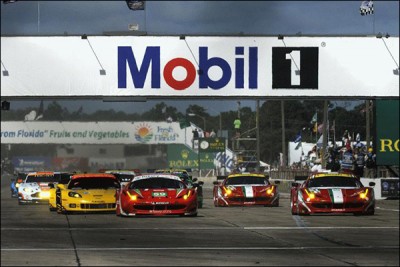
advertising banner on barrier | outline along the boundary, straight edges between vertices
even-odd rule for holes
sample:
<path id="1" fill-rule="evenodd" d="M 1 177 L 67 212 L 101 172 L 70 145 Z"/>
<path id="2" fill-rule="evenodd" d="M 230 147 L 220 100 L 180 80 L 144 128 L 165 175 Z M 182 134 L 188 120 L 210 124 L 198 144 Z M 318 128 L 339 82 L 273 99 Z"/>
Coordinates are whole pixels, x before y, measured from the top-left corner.
<path id="1" fill-rule="evenodd" d="M 88 122 L 28 121 L 1 121 L 1 143 L 10 144 L 106 144 L 165 144 L 186 143 L 186 134 L 184 129 L 181 129 L 178 122 Z"/>
<path id="2" fill-rule="evenodd" d="M 399 166 L 400 140 L 399 123 L 399 100 L 376 100 L 376 153 L 376 161 L 377 165 L 394 165 Z"/>
<path id="3" fill-rule="evenodd" d="M 185 168 L 198 169 L 199 167 L 202 169 L 214 169 L 215 167 L 214 165 L 215 153 L 202 153 L 198 154 L 187 148 L 185 145 L 178 144 L 176 145 L 168 145 L 167 151 L 168 157 L 168 168 Z M 199 164 L 199 159 L 200 161 L 200 167 Z"/>

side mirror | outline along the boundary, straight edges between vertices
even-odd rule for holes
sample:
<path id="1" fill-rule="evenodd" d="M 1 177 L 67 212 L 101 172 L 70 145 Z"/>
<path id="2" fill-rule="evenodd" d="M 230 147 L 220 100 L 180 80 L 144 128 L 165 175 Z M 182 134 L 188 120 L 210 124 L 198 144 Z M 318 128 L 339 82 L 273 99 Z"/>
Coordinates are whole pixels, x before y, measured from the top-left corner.
<path id="1" fill-rule="evenodd" d="M 375 182 L 369 182 L 369 186 L 373 187 L 377 184 Z"/>
<path id="2" fill-rule="evenodd" d="M 195 182 L 199 179 L 196 178 L 192 178 L 192 181 Z"/>

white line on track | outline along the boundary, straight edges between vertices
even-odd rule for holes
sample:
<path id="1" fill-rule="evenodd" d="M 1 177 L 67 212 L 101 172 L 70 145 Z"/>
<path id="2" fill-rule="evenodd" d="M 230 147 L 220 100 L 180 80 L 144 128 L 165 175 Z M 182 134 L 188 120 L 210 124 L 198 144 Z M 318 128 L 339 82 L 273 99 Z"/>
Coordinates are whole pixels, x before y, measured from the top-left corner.
<path id="1" fill-rule="evenodd" d="M 293 227 L 183 227 L 169 228 L 171 227 L 163 228 L 158 227 L 150 228 L 131 227 L 125 228 L 119 228 L 121 227 L 113 228 L 90 228 L 86 227 L 78 228 L 20 228 L 12 228 L 2 227 L 0 231 L 33 231 L 31 230 L 40 231 L 58 231 L 62 230 L 75 231 L 90 231 L 113 230 L 169 230 L 167 231 L 174 230 L 304 230 L 304 228 L 318 230 L 329 230 L 336 229 L 334 230 L 347 229 L 399 229 L 399 226 L 392 226 L 394 227 L 386 226 L 364 226 L 366 227 L 358 226 L 354 226 L 332 227 L 305 227 L 307 226 L 299 227 Z"/>
<path id="2" fill-rule="evenodd" d="M 346 250 L 357 249 L 355 250 L 364 249 L 399 249 L 399 246 L 375 246 L 353 247 L 343 247 L 341 246 L 337 247 L 330 246 L 326 247 L 154 247 L 150 248 L 144 247 L 139 247 L 101 248 L 76 248 L 76 250 L 81 251 L 106 251 L 137 250 L 148 251 L 173 250 L 314 250 L 335 249 Z M 8 248 L 1 248 L 1 251 L 74 251 L 74 248 Z"/>
<path id="3" fill-rule="evenodd" d="M 397 209 L 388 209 L 384 208 L 376 207 L 376 209 L 384 210 L 393 211 L 399 212 L 399 210 Z"/>

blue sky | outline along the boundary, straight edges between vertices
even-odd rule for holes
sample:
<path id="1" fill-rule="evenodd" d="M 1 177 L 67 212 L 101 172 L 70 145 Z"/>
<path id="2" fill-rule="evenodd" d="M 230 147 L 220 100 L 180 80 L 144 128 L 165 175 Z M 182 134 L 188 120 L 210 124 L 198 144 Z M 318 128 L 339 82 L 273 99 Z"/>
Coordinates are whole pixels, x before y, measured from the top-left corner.
<path id="1" fill-rule="evenodd" d="M 94 35 L 101 35 L 105 32 L 127 32 L 130 24 L 139 24 L 139 31 L 146 31 L 148 35 L 263 35 L 293 35 L 297 34 L 308 35 L 375 35 L 380 32 L 384 34 L 388 33 L 392 36 L 399 36 L 399 1 L 374 1 L 374 15 L 360 16 L 359 8 L 362 1 L 146 1 L 146 7 L 144 11 L 133 11 L 128 8 L 125 1 L 18 1 L 10 4 L 1 4 L 1 35 L 79 35 L 83 34 Z M 146 103 L 101 103 L 102 110 L 112 108 L 133 111 L 146 109 L 155 104 L 154 100 Z M 222 105 L 218 102 L 212 104 L 208 101 L 190 101 L 191 104 L 205 105 L 212 114 L 237 108 L 237 101 L 225 101 Z M 84 111 L 91 112 L 99 106 L 93 101 L 88 102 L 80 101 L 63 101 L 71 111 L 84 105 Z M 176 105 L 182 111 L 187 107 L 187 101 L 163 101 L 169 104 Z M 37 105 L 34 101 L 17 101 L 16 106 Z M 244 99 L 242 106 L 255 107 L 254 101 Z"/>

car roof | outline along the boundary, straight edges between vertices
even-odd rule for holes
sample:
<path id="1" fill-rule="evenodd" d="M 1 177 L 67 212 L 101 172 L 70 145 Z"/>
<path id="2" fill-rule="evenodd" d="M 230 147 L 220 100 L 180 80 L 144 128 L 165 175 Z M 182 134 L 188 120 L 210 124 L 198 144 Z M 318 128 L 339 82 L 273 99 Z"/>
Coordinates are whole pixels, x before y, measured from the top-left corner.
<path id="1" fill-rule="evenodd" d="M 161 172 L 165 173 L 176 172 L 182 172 L 186 173 L 189 172 L 185 169 L 156 169 L 155 172 L 157 173 Z"/>
<path id="2" fill-rule="evenodd" d="M 151 173 L 149 174 L 145 174 L 139 175 L 133 178 L 132 181 L 133 182 L 139 180 L 153 178 L 161 178 L 172 179 L 182 181 L 180 177 L 175 175 L 163 173 Z"/>
<path id="3" fill-rule="evenodd" d="M 240 173 L 235 173 L 228 175 L 227 179 L 228 178 L 241 177 L 245 176 L 249 176 L 263 178 L 267 178 L 264 174 L 260 173 L 253 173 L 247 172 L 244 172 Z"/>
<path id="4" fill-rule="evenodd" d="M 70 172 L 63 172 L 55 171 L 57 172 L 51 171 L 38 171 L 36 172 L 30 172 L 26 173 L 26 175 L 33 176 L 51 176 L 57 174 L 67 174 Z"/>
<path id="5" fill-rule="evenodd" d="M 354 175 L 349 173 L 348 173 L 328 172 L 330 173 L 324 172 L 322 173 L 317 173 L 313 174 L 308 178 L 310 179 L 326 177 L 333 177 L 331 176 L 339 177 L 337 176 L 343 177 L 359 179 Z"/>
<path id="6" fill-rule="evenodd" d="M 105 173 L 118 174 L 129 174 L 136 175 L 137 173 L 135 171 L 131 170 L 106 170 Z"/>
<path id="7" fill-rule="evenodd" d="M 113 174 L 99 173 L 85 173 L 81 174 L 75 174 L 71 176 L 71 181 L 72 179 L 85 178 L 89 178 L 93 179 L 100 178 L 109 178 L 116 179 L 116 178 Z"/>

